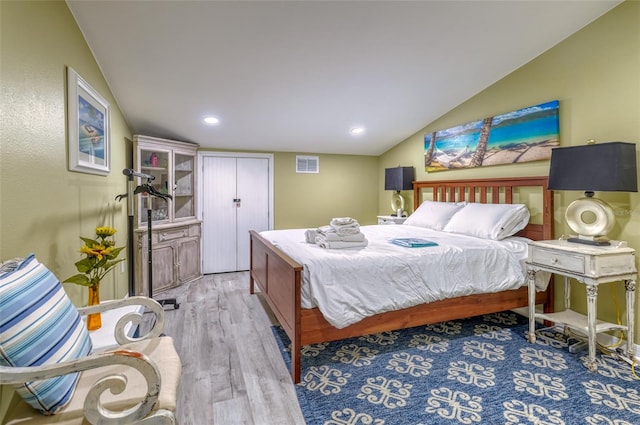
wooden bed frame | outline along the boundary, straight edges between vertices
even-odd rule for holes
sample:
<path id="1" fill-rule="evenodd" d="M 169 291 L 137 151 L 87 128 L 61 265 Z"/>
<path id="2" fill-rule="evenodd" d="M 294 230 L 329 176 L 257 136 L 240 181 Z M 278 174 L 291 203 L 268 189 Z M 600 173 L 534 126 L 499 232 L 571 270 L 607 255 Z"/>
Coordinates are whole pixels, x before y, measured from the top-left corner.
<path id="1" fill-rule="evenodd" d="M 277 319 L 291 340 L 291 373 L 294 384 L 301 381 L 301 348 L 305 345 L 388 331 L 458 319 L 528 306 L 528 294 L 527 285 L 515 290 L 453 298 L 371 316 L 343 329 L 337 329 L 328 323 L 317 308 L 311 309 L 301 309 L 301 291 L 303 267 L 256 232 L 250 231 L 251 262 L 250 267 L 250 294 L 254 293 L 256 283 Z M 424 193 L 430 191 L 434 201 L 462 201 L 486 203 L 512 203 L 514 189 L 518 187 L 542 187 L 542 208 L 543 224 L 531 224 L 517 234 L 535 240 L 553 239 L 553 193 L 547 189 L 547 177 L 524 177 L 475 180 L 423 181 L 414 181 L 414 207 L 419 206 Z M 544 304 L 545 313 L 553 310 L 553 285 L 550 284 L 546 291 L 536 294 L 536 304 Z"/>

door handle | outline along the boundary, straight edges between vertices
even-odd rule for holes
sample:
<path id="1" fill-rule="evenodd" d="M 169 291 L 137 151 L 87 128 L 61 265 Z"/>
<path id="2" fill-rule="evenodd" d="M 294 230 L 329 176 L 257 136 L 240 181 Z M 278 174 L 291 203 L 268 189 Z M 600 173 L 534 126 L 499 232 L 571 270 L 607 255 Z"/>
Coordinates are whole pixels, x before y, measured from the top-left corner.
<path id="1" fill-rule="evenodd" d="M 240 207 L 241 205 L 241 199 L 239 198 L 234 198 L 233 201 L 236 205 L 236 207 Z"/>

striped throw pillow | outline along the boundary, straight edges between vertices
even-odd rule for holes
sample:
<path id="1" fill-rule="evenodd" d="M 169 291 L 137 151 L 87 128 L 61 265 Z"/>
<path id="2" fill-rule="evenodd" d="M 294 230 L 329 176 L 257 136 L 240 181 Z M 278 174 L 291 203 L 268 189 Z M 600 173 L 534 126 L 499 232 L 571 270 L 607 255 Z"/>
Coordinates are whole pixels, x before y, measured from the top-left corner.
<path id="1" fill-rule="evenodd" d="M 87 355 L 92 349 L 90 337 L 77 310 L 71 302 L 58 279 L 31 254 L 12 271 L 0 273 L 0 363 L 6 366 L 23 367 L 50 364 L 73 360 Z M 16 390 L 31 406 L 47 415 L 55 414 L 70 401 L 77 383 L 79 372 L 58 377 L 16 385 Z"/>

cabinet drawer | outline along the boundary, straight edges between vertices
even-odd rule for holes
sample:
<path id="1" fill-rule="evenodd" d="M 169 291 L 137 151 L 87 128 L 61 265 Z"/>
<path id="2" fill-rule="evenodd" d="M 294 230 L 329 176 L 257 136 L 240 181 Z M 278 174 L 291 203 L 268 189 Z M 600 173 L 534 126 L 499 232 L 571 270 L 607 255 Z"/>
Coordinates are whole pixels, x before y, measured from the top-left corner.
<path id="1" fill-rule="evenodd" d="M 585 260 L 583 256 L 577 255 L 572 255 L 565 253 L 560 253 L 553 251 L 544 250 L 536 247 L 532 249 L 531 256 L 532 262 L 541 265 L 552 267 L 558 269 L 579 273 L 585 273 Z"/>
<path id="2" fill-rule="evenodd" d="M 168 241 L 177 239 L 189 236 L 189 231 L 187 227 L 181 227 L 183 228 L 168 229 L 159 231 L 157 234 L 159 242 Z"/>

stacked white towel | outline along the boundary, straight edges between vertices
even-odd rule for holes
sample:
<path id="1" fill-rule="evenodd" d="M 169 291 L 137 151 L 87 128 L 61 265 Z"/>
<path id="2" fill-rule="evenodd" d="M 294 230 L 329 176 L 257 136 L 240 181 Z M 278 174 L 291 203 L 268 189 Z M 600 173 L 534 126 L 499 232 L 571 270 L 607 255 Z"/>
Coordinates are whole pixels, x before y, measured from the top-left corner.
<path id="1" fill-rule="evenodd" d="M 336 217 L 338 218 L 333 218 L 330 223 L 330 225 L 334 226 L 343 227 L 359 227 L 359 224 L 356 219 L 354 219 L 350 217 Z"/>
<path id="2" fill-rule="evenodd" d="M 368 243 L 363 233 L 360 232 L 360 227 L 358 221 L 349 217 L 341 217 L 332 219 L 329 225 L 320 227 L 315 230 L 316 234 L 315 243 L 322 248 L 337 249 L 360 247 L 365 247 Z"/>
<path id="3" fill-rule="evenodd" d="M 305 231 L 305 237 L 306 243 L 314 244 L 317 236 L 317 234 L 316 230 L 312 229 L 309 229 Z"/>

